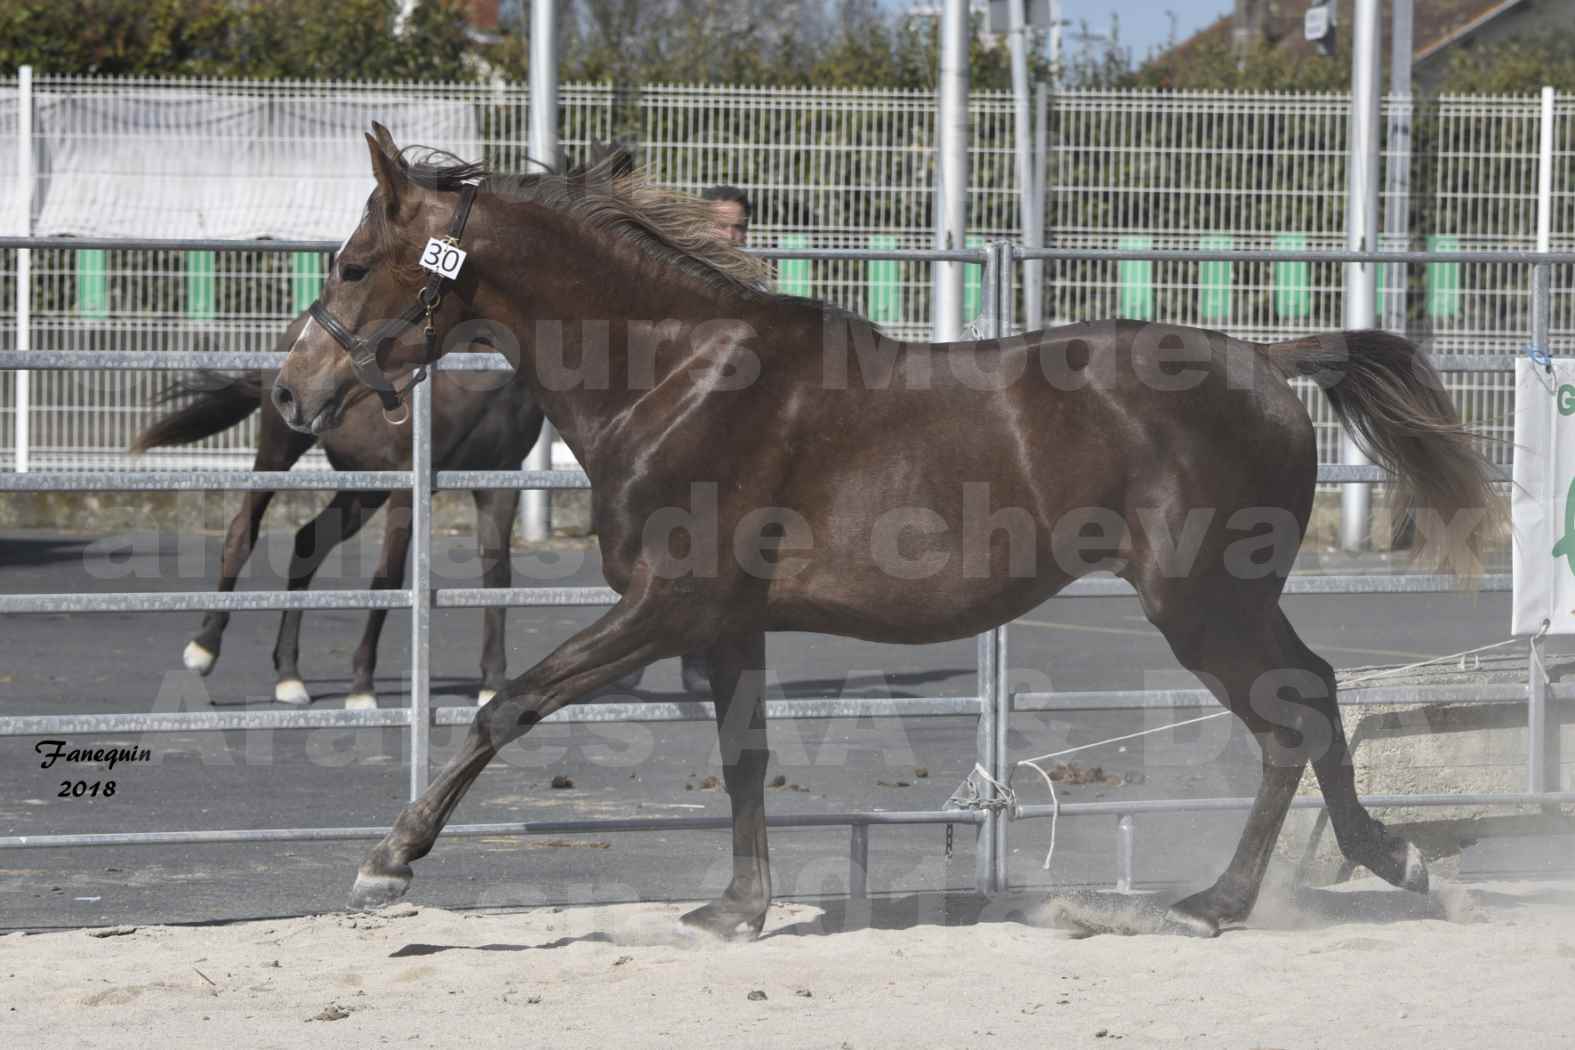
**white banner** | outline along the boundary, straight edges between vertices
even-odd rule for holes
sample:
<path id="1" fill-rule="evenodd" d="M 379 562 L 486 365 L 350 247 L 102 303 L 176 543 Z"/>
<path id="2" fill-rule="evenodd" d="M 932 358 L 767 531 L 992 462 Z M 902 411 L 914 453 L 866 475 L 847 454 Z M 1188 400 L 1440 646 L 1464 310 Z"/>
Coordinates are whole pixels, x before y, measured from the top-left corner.
<path id="1" fill-rule="evenodd" d="M 1518 635 L 1536 634 L 1547 620 L 1551 634 L 1575 634 L 1575 360 L 1555 359 L 1551 370 L 1524 358 L 1516 363 L 1515 449 L 1512 498 L 1514 583 L 1512 633 Z"/>
<path id="2" fill-rule="evenodd" d="M 374 184 L 364 134 L 375 119 L 389 127 L 399 145 L 422 144 L 448 150 L 467 160 L 481 159 L 476 107 L 468 102 L 360 93 L 343 99 L 268 99 L 193 89 L 101 94 L 55 90 L 35 92 L 41 162 L 35 233 L 46 236 L 323 239 L 339 240 L 355 227 Z M 5 130 L 6 111 L 0 108 L 0 134 Z"/>

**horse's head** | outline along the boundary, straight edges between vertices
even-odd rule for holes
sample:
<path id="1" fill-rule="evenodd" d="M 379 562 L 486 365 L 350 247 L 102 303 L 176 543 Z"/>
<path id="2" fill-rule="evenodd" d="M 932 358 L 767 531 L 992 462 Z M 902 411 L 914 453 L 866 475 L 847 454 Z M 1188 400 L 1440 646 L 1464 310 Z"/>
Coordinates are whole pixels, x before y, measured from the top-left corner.
<path id="1" fill-rule="evenodd" d="M 457 183 L 431 187 L 414 181 L 386 129 L 374 123 L 375 135 L 366 135 L 376 185 L 359 225 L 340 248 L 307 324 L 301 329 L 273 386 L 273 400 L 283 419 L 295 430 L 317 434 L 338 426 L 347 395 L 361 382 L 383 399 L 385 414 L 394 419 L 405 410 L 394 378 L 430 363 L 440 354 L 444 335 L 466 316 L 466 304 L 475 288 L 474 274 L 454 265 L 463 249 L 462 234 L 474 189 Z"/>

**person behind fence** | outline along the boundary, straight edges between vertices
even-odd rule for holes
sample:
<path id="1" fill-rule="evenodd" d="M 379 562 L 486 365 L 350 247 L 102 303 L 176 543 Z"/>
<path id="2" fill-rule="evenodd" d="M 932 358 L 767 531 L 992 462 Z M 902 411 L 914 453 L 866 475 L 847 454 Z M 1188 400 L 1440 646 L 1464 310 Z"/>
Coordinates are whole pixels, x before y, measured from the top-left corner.
<path id="1" fill-rule="evenodd" d="M 702 199 L 711 202 L 716 218 L 715 229 L 718 237 L 739 246 L 744 246 L 747 242 L 749 224 L 752 217 L 752 205 L 746 193 L 737 187 L 720 183 L 703 191 Z"/>

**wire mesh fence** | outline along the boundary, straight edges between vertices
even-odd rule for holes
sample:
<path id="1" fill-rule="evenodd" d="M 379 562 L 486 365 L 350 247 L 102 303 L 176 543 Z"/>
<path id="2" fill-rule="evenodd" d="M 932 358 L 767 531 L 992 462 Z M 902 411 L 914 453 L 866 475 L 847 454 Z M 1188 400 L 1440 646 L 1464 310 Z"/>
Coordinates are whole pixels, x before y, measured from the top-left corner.
<path id="1" fill-rule="evenodd" d="M 42 77 L 33 79 L 32 188 L 24 209 L 19 199 L 17 80 L 0 80 L 0 227 L 21 234 L 339 238 L 355 224 L 371 182 L 359 132 L 374 118 L 390 126 L 398 142 L 432 144 L 505 171 L 527 164 L 528 100 L 525 86 Z M 1347 105 L 1345 96 L 1065 91 L 1046 101 L 1045 245 L 1064 248 L 1319 249 L 1344 247 Z M 752 244 L 787 249 L 928 247 L 933 239 L 935 96 L 917 91 L 568 84 L 560 91 L 560 139 L 570 160 L 598 141 L 629 141 L 660 184 L 691 192 L 722 181 L 743 187 L 755 203 Z M 36 349 L 268 350 L 289 320 L 316 295 L 326 261 L 321 254 L 53 250 L 32 252 L 30 339 Z M 1384 248 L 1532 248 L 1535 237 L 1539 99 L 1447 98 L 1420 105 L 1390 99 L 1385 114 L 1412 113 L 1412 151 L 1385 150 L 1386 162 L 1411 166 L 1408 236 L 1384 238 Z M 1342 327 L 1343 279 L 1337 263 L 1049 260 L 1043 272 L 1046 323 L 1119 316 L 1204 325 L 1263 342 Z M 123 448 L 158 412 L 149 402 L 164 380 L 144 372 L 33 376 L 29 412 L 32 462 L 53 469 L 113 469 L 124 464 Z M 1529 289 L 1523 267 L 1444 263 L 1407 266 L 1402 291 L 1409 332 L 1440 352 L 1504 353 L 1524 345 Z M 896 337 L 921 339 L 929 333 L 930 283 L 927 267 L 897 260 L 780 260 L 776 269 L 782 290 L 825 298 L 871 317 Z M 979 91 L 971 99 L 971 242 L 1020 238 L 1010 95 Z M 1553 248 L 1575 244 L 1575 105 L 1561 100 L 1556 110 Z M 1457 374 L 1448 381 L 1468 420 L 1509 433 L 1511 400 L 1506 376 Z M 251 422 L 185 451 L 160 453 L 162 466 L 245 467 L 256 427 Z M 1567 347 L 1575 330 L 1571 267 L 1554 268 L 1553 348 Z M 0 253 L 0 348 L 16 345 L 16 252 Z M 0 467 L 11 465 L 16 380 L 0 374 Z M 1323 399 L 1307 391 L 1327 463 L 1338 454 L 1336 427 Z M 965 314 L 981 309 L 980 267 L 965 274 Z"/>

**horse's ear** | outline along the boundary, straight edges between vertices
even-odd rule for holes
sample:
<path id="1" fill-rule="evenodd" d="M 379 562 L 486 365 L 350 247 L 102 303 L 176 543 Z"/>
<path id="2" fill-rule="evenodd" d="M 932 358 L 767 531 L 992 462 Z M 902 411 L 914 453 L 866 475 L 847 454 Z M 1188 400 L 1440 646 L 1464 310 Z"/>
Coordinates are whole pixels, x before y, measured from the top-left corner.
<path id="1" fill-rule="evenodd" d="M 389 130 L 379 122 L 373 121 L 371 125 L 373 135 L 377 142 L 390 157 L 397 160 L 400 156 L 400 152 Z"/>
<path id="2" fill-rule="evenodd" d="M 406 182 L 405 174 L 397 159 L 386 152 L 380 142 L 369 133 L 366 138 L 369 149 L 373 173 L 382 196 L 387 213 L 391 216 L 397 213 Z"/>

